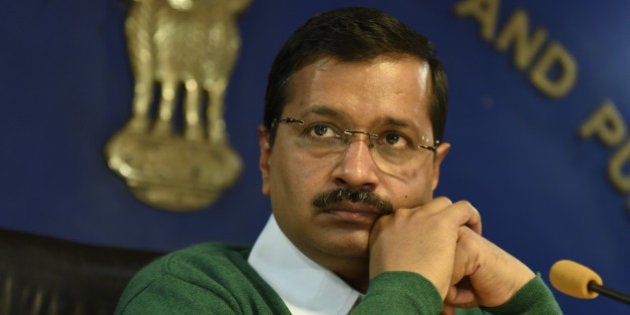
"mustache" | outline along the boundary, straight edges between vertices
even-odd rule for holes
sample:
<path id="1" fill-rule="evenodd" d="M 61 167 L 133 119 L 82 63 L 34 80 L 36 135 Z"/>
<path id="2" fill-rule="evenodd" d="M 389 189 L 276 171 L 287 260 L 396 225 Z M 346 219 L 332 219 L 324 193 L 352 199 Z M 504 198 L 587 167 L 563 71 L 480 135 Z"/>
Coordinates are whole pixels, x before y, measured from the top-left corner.
<path id="1" fill-rule="evenodd" d="M 355 203 L 360 202 L 376 208 L 381 215 L 384 215 L 393 213 L 393 207 L 391 203 L 369 190 L 353 190 L 346 188 L 341 188 L 321 193 L 314 198 L 312 205 L 319 208 L 326 208 L 343 201 L 349 201 Z"/>

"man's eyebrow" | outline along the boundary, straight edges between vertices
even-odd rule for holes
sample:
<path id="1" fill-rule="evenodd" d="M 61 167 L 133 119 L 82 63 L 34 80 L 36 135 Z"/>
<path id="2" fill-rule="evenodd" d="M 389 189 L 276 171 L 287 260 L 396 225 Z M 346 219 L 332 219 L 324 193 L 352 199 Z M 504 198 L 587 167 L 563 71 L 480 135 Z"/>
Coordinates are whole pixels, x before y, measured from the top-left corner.
<path id="1" fill-rule="evenodd" d="M 388 126 L 393 127 L 410 130 L 411 131 L 418 134 L 422 134 L 423 132 L 421 128 L 411 120 L 407 119 L 395 118 L 390 116 L 383 118 L 380 122 L 379 126 Z"/>
<path id="2" fill-rule="evenodd" d="M 405 119 L 401 119 L 390 117 L 386 117 L 382 120 L 382 124 L 384 125 L 388 125 L 400 127 L 411 127 L 412 125 L 410 121 Z"/>
<path id="3" fill-rule="evenodd" d="M 316 106 L 311 106 L 300 112 L 300 115 L 305 118 L 309 116 L 316 115 L 329 116 L 327 117 L 339 118 L 343 116 L 340 112 L 329 107 L 325 105 L 314 105 Z"/>
<path id="4" fill-rule="evenodd" d="M 332 108 L 328 106 L 324 105 L 314 105 L 310 106 L 299 112 L 300 118 L 304 119 L 313 116 L 323 116 L 335 119 L 346 120 L 347 119 L 343 112 Z M 377 126 L 388 126 L 402 128 L 406 128 L 414 131 L 419 133 L 418 127 L 411 120 L 403 118 L 396 118 L 391 116 L 387 116 L 377 120 Z"/>

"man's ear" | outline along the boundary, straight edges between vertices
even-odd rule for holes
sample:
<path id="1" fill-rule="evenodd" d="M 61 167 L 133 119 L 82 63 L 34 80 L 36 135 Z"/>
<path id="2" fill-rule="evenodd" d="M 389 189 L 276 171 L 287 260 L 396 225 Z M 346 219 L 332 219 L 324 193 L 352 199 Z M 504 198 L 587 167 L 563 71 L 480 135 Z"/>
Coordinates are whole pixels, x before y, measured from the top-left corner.
<path id="1" fill-rule="evenodd" d="M 436 149 L 435 158 L 433 167 L 432 188 L 434 192 L 438 185 L 440 174 L 440 167 L 446 156 L 450 150 L 451 145 L 445 142 L 440 144 Z"/>
<path id="2" fill-rule="evenodd" d="M 259 169 L 261 173 L 262 179 L 262 193 L 265 195 L 269 195 L 270 191 L 270 178 L 269 178 L 271 155 L 271 145 L 269 139 L 269 132 L 265 126 L 259 125 L 257 129 L 260 150 L 259 165 Z"/>

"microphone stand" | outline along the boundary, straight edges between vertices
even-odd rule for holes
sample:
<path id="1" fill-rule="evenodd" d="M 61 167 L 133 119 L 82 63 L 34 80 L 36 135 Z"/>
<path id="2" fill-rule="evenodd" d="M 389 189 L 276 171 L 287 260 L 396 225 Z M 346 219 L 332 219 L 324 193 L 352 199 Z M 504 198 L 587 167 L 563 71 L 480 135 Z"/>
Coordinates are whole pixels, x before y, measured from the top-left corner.
<path id="1" fill-rule="evenodd" d="M 616 300 L 627 304 L 630 305 L 630 295 L 625 294 L 615 290 L 602 286 L 599 285 L 592 281 L 588 283 L 588 290 L 592 291 L 597 292 L 603 295 Z"/>

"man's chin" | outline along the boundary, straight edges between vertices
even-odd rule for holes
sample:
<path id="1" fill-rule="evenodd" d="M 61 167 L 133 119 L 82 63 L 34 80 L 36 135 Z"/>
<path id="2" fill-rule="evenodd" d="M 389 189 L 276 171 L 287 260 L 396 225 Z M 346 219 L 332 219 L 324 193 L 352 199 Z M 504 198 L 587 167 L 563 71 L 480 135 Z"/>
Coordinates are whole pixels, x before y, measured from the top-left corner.
<path id="1" fill-rule="evenodd" d="M 354 231 L 351 233 L 346 233 L 345 235 L 341 235 L 331 240 L 329 244 L 326 246 L 330 255 L 342 258 L 363 259 L 367 259 L 369 256 L 369 231 Z"/>

